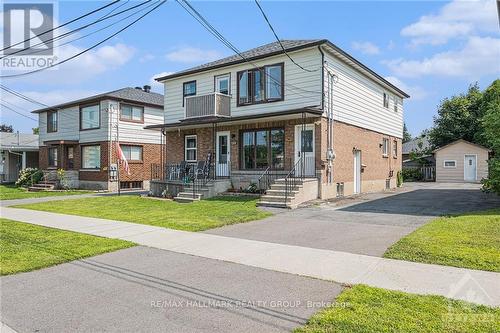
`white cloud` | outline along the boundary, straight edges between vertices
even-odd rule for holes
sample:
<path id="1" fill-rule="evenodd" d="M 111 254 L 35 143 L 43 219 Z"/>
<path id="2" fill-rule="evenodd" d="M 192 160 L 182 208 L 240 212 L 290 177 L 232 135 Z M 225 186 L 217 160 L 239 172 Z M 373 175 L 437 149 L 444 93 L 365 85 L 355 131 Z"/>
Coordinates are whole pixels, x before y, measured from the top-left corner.
<path id="1" fill-rule="evenodd" d="M 12 78 L 17 82 L 42 83 L 50 85 L 55 85 L 66 84 L 77 85 L 89 79 L 95 79 L 97 75 L 116 69 L 126 64 L 132 57 L 135 52 L 135 49 L 127 45 L 120 43 L 113 45 L 107 45 L 87 52 L 67 62 L 47 70 L 25 76 Z M 58 48 L 58 61 L 61 61 L 81 52 L 83 48 L 69 44 Z M 15 71 L 4 71 L 3 74 L 12 74 L 23 73 L 17 70 Z M 10 79 L 5 79 L 6 83 Z"/>
<path id="2" fill-rule="evenodd" d="M 142 63 L 148 62 L 155 59 L 156 57 L 154 55 L 150 54 L 146 54 L 144 55 L 139 58 L 139 62 Z"/>
<path id="3" fill-rule="evenodd" d="M 166 54 L 165 56 L 167 60 L 175 62 L 188 63 L 201 63 L 213 61 L 223 57 L 222 53 L 216 50 L 203 50 L 198 48 L 190 47 L 182 47 L 177 49 Z"/>
<path id="4" fill-rule="evenodd" d="M 374 55 L 381 53 L 379 47 L 374 44 L 370 42 L 359 42 L 355 41 L 351 43 L 351 47 L 355 50 L 357 50 L 365 54 Z"/>
<path id="5" fill-rule="evenodd" d="M 427 93 L 422 87 L 418 86 L 409 85 L 405 83 L 396 77 L 392 76 L 386 76 L 385 79 L 410 95 L 412 100 L 418 100 L 422 99 L 428 95 Z"/>
<path id="6" fill-rule="evenodd" d="M 436 14 L 422 16 L 417 22 L 404 27 L 401 31 L 402 36 L 411 38 L 411 45 L 429 44 L 434 45 L 445 44 L 449 39 L 460 37 L 467 36 L 473 33 L 484 32 L 497 32 L 498 28 L 497 13 L 495 0 L 476 0 L 470 1 L 456 0 L 443 6 L 440 11 Z"/>
<path id="7" fill-rule="evenodd" d="M 500 74 L 499 52 L 500 48 L 500 38 L 484 37 L 471 37 L 462 49 L 453 51 L 442 52 L 421 60 L 414 60 L 396 59 L 385 62 L 395 75 L 403 77 L 417 77 L 425 75 L 445 76 L 454 77 L 465 77 L 471 79 L 477 79 L 481 76 L 487 74 Z"/>
<path id="8" fill-rule="evenodd" d="M 173 72 L 160 72 L 162 73 L 158 73 L 152 76 L 149 81 L 152 88 L 155 91 L 163 93 L 163 84 L 155 80 L 157 78 L 169 75 L 175 73 Z"/>

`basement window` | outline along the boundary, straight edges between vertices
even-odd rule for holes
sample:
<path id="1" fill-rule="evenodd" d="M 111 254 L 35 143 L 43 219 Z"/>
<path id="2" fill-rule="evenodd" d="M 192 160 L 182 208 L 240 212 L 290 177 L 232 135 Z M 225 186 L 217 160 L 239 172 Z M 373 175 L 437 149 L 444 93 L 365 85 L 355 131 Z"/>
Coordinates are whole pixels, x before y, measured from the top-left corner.
<path id="1" fill-rule="evenodd" d="M 121 181 L 120 184 L 120 189 L 142 189 L 143 187 L 143 182 L 141 181 Z"/>

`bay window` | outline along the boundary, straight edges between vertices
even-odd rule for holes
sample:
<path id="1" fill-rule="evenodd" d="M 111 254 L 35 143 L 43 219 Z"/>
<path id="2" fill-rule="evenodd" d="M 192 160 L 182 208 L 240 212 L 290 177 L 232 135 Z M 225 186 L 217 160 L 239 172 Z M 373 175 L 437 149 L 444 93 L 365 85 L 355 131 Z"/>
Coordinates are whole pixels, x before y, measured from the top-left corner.
<path id="1" fill-rule="evenodd" d="M 242 134 L 240 154 L 241 168 L 249 170 L 254 169 L 266 169 L 269 165 L 273 169 L 284 169 L 284 129 L 266 129 L 264 130 L 260 130 L 244 131 Z"/>
<path id="2" fill-rule="evenodd" d="M 82 146 L 82 168 L 85 169 L 100 169 L 100 156 L 101 158 L 100 149 L 100 145 L 92 145 L 90 146 Z"/>
<path id="3" fill-rule="evenodd" d="M 100 108 L 99 103 L 95 105 L 85 106 L 80 108 L 80 130 L 83 130 L 96 129 L 100 127 Z"/>
<path id="4" fill-rule="evenodd" d="M 284 66 L 282 62 L 281 64 L 270 65 L 259 68 L 238 72 L 237 79 L 238 87 L 237 106 L 245 105 L 278 101 L 284 100 Z"/>

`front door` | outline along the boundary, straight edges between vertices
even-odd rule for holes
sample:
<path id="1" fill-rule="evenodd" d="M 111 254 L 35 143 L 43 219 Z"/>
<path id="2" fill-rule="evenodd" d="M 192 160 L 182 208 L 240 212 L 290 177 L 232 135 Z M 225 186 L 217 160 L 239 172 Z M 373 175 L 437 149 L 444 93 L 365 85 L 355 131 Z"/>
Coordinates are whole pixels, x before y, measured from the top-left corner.
<path id="1" fill-rule="evenodd" d="M 354 194 L 357 194 L 361 192 L 361 151 L 359 150 L 354 150 L 353 154 L 354 156 Z"/>
<path id="2" fill-rule="evenodd" d="M 225 177 L 229 177 L 230 163 L 230 134 L 227 130 L 223 132 L 217 132 L 216 141 L 216 176 Z"/>
<path id="3" fill-rule="evenodd" d="M 464 180 L 467 181 L 476 181 L 476 155 L 465 155 L 464 164 Z"/>
<path id="4" fill-rule="evenodd" d="M 315 177 L 315 141 L 314 136 L 315 136 L 313 124 L 308 124 L 304 126 L 302 125 L 297 125 L 295 132 L 295 158 L 296 170 L 295 172 L 297 176 L 302 175 L 310 177 Z"/>

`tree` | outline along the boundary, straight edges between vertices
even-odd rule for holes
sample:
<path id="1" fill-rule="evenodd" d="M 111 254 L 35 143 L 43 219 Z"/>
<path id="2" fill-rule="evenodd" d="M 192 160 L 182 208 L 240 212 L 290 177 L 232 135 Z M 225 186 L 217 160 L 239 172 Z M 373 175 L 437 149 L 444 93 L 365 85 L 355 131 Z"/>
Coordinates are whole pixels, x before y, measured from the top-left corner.
<path id="1" fill-rule="evenodd" d="M 39 127 L 34 127 L 36 128 L 32 128 L 32 131 L 34 135 L 39 135 Z"/>
<path id="2" fill-rule="evenodd" d="M 470 86 L 466 94 L 455 95 L 450 98 L 445 98 L 441 103 L 437 110 L 438 115 L 434 117 L 434 125 L 429 132 L 429 137 L 431 144 L 434 148 L 443 146 L 456 140 L 461 139 L 483 145 L 487 144 L 484 139 L 481 120 L 484 114 L 484 110 L 481 106 L 482 100 L 482 94 L 477 83 Z"/>
<path id="3" fill-rule="evenodd" d="M 412 137 L 407 128 L 406 123 L 404 123 L 403 130 L 403 138 L 402 142 L 404 143 L 412 140 Z"/>
<path id="4" fill-rule="evenodd" d="M 12 125 L 1 124 L 0 127 L 0 132 L 4 132 L 13 133 L 14 130 L 13 129 Z"/>
<path id="5" fill-rule="evenodd" d="M 489 179 L 483 181 L 483 189 L 487 191 L 493 191 L 500 195 L 500 80 L 497 79 L 485 90 L 481 105 L 482 112 L 485 112 L 481 122 L 483 131 L 482 134 L 482 138 L 487 141 L 487 142 L 494 152 L 495 156 L 489 160 Z"/>

